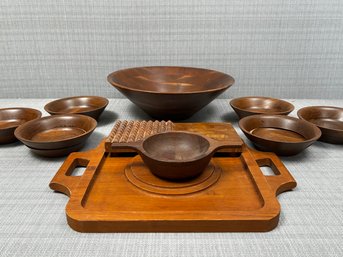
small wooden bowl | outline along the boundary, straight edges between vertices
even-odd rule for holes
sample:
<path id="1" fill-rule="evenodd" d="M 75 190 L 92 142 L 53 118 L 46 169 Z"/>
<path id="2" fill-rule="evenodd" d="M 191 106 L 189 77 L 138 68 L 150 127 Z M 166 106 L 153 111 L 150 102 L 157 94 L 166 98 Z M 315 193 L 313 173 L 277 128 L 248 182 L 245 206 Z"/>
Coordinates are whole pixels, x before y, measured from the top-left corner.
<path id="1" fill-rule="evenodd" d="M 270 151 L 280 155 L 286 156 L 298 154 L 299 153 L 308 147 L 317 140 L 321 135 L 321 131 L 314 125 L 306 121 L 283 115 L 254 115 L 243 118 L 238 122 L 241 129 L 247 137 L 247 138 L 251 140 L 257 148 L 263 151 Z"/>
<path id="2" fill-rule="evenodd" d="M 319 140 L 322 141 L 334 144 L 343 144 L 343 108 L 338 107 L 326 106 L 308 106 L 310 107 L 305 107 L 299 110 L 297 114 L 299 118 L 310 122 L 314 124 L 321 129 L 322 135 Z"/>
<path id="3" fill-rule="evenodd" d="M 80 114 L 89 116 L 97 120 L 107 106 L 109 102 L 107 98 L 96 96 L 78 96 L 74 97 L 71 97 L 59 99 L 51 102 L 45 105 L 44 108 L 48 113 L 52 115 L 63 114 Z"/>
<path id="4" fill-rule="evenodd" d="M 234 99 L 229 102 L 231 106 L 240 118 L 252 115 L 261 114 L 286 115 L 287 115 L 294 110 L 294 106 L 290 103 L 283 100 L 267 97 L 251 96 L 249 97 L 243 97 Z"/>
<path id="5" fill-rule="evenodd" d="M 0 109 L 0 144 L 4 144 L 11 143 L 17 140 L 18 139 L 14 136 L 14 132 L 17 127 L 22 124 L 31 120 L 37 119 L 41 117 L 41 112 L 35 109 L 27 108 L 6 108 L 4 109 Z"/>
<path id="6" fill-rule="evenodd" d="M 210 161 L 215 151 L 231 145 L 226 141 L 218 141 L 195 133 L 176 131 L 166 132 L 153 135 L 142 141 L 123 143 L 113 143 L 111 148 L 127 148 L 136 150 L 140 155 L 144 162 L 153 174 L 161 178 L 171 180 L 189 179 L 201 174 Z"/>
<path id="7" fill-rule="evenodd" d="M 233 85 L 234 79 L 230 76 L 224 73 L 212 70 L 198 68 L 169 66 L 157 66 L 153 67 L 140 67 L 121 70 L 109 74 L 107 78 L 108 82 L 123 94 L 131 101 L 151 116 L 158 119 L 167 119 L 178 120 L 188 118 L 208 104 L 231 86 Z"/>
<path id="8" fill-rule="evenodd" d="M 95 119 L 87 116 L 76 114 L 67 114 L 63 115 L 58 115 L 50 116 L 28 122 L 18 127 L 15 131 L 15 136 L 26 145 L 31 148 L 42 150 L 44 149 L 49 150 L 54 150 L 73 146 L 84 143 L 96 127 L 97 123 Z"/>

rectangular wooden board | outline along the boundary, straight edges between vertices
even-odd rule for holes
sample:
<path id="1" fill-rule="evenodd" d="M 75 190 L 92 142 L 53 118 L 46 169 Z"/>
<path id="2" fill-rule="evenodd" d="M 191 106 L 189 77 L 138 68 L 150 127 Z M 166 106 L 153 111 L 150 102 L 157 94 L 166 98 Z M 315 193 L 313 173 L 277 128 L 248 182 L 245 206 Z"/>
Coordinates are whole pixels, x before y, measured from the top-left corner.
<path id="1" fill-rule="evenodd" d="M 230 143 L 230 147 L 228 147 L 222 152 L 240 153 L 242 152 L 243 142 L 230 123 L 173 123 L 170 121 L 131 121 L 123 120 L 125 121 L 118 120 L 115 124 L 107 139 L 105 141 L 105 148 L 107 152 L 118 152 L 118 149 L 112 149 L 111 147 L 112 143 L 123 143 L 142 140 L 151 135 L 158 133 L 172 131 L 184 131 L 198 133 L 211 138 L 222 141 L 227 141 Z M 133 152 L 130 150 L 125 150 L 125 152 Z M 124 152 L 121 148 L 120 152 Z"/>

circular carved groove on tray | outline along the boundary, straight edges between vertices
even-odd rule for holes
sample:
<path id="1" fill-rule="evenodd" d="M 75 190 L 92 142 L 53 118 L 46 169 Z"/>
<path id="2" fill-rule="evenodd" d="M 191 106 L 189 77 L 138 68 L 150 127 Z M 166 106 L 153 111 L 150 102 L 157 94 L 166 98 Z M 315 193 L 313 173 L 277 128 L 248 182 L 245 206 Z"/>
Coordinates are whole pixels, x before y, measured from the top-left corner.
<path id="1" fill-rule="evenodd" d="M 221 169 L 217 166 L 211 162 L 205 170 L 197 177 L 189 180 L 183 181 L 170 181 L 161 179 L 152 174 L 149 169 L 144 163 L 141 158 L 138 156 L 132 159 L 131 163 L 128 164 L 125 170 L 125 174 L 128 180 L 134 185 L 139 188 L 152 193 L 168 195 L 181 195 L 193 193 L 203 190 L 211 186 L 216 182 L 217 182 L 221 174 Z"/>

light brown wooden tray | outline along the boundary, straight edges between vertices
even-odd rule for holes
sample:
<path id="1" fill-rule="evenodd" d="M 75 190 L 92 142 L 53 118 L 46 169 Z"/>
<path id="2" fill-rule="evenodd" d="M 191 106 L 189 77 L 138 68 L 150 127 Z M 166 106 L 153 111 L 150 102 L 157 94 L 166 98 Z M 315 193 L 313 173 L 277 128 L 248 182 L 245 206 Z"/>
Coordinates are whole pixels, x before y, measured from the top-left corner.
<path id="1" fill-rule="evenodd" d="M 277 226 L 280 212 L 280 206 L 275 195 L 296 187 L 296 182 L 277 156 L 271 153 L 263 153 L 252 150 L 245 146 L 241 146 L 241 154 L 234 156 L 222 152 L 215 155 L 207 169 L 198 177 L 190 181 L 178 182 L 165 181 L 153 176 L 138 156 L 131 153 L 108 153 L 105 149 L 105 139 L 96 149 L 83 153 L 73 153 L 66 160 L 50 183 L 50 188 L 69 195 L 70 199 L 66 207 L 67 222 L 75 231 L 86 232 L 182 232 L 247 231 L 269 231 Z M 218 123 L 185 123 L 176 125 L 180 130 L 195 131 L 218 138 L 231 136 L 240 138 L 230 124 Z M 277 175 L 273 176 L 264 176 L 259 166 L 270 166 Z M 70 176 L 76 166 L 86 167 L 85 173 L 81 177 Z"/>

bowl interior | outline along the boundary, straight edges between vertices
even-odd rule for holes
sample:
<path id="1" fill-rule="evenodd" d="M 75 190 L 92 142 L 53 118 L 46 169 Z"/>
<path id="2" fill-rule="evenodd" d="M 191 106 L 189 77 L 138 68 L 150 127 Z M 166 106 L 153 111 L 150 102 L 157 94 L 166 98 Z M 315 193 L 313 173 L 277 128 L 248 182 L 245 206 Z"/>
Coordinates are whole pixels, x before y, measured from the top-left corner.
<path id="1" fill-rule="evenodd" d="M 19 127 L 15 134 L 22 139 L 27 141 L 38 142 L 57 142 L 74 138 L 76 138 L 94 129 L 96 125 L 96 121 L 89 117 L 81 115 L 57 115 L 43 118 L 27 123 L 20 127 Z"/>
<path id="2" fill-rule="evenodd" d="M 263 97 L 243 97 L 241 98 L 233 99 L 230 103 L 233 107 L 237 109 L 242 110 L 253 113 L 271 113 L 276 114 L 280 113 L 290 112 L 294 109 L 293 105 L 285 101 L 279 99 Z"/>
<path id="3" fill-rule="evenodd" d="M 106 98 L 95 96 L 82 96 L 78 97 L 73 97 L 60 99 L 49 103 L 45 106 L 45 110 L 49 112 L 50 113 L 83 113 L 103 108 L 108 105 L 108 101 Z"/>
<path id="4" fill-rule="evenodd" d="M 320 131 L 316 127 L 309 123 L 298 119 L 286 116 L 272 115 L 256 115 L 243 118 L 239 123 L 240 126 L 244 132 L 258 138 L 262 138 L 266 140 L 283 143 L 296 143 L 301 142 L 310 141 L 320 136 Z"/>
<path id="5" fill-rule="evenodd" d="M 234 83 L 234 79 L 229 75 L 216 71 L 198 68 L 182 67 L 170 67 L 163 66 L 159 67 L 142 67 L 120 70 L 113 73 L 108 76 L 108 81 L 113 85 L 123 88 L 139 91 L 159 93 L 169 93 L 173 94 L 202 92 L 223 89 L 229 87 Z"/>
<path id="6" fill-rule="evenodd" d="M 143 148 L 150 157 L 157 160 L 166 161 L 177 161 L 184 162 L 196 159 L 203 157 L 209 148 L 209 142 L 203 137 L 199 135 L 179 132 L 166 132 L 168 133 L 157 134 L 146 139 L 143 144 Z"/>
<path id="7" fill-rule="evenodd" d="M 326 106 L 314 106 L 310 107 L 307 107 L 303 108 L 298 111 L 298 116 L 303 119 L 312 123 L 320 127 L 334 130 L 338 130 L 343 131 L 343 108 L 332 107 Z"/>
<path id="8" fill-rule="evenodd" d="M 0 129 L 6 129 L 16 127 L 28 121 L 41 117 L 41 112 L 37 110 L 28 108 L 8 108 L 4 109 L 0 109 Z"/>

